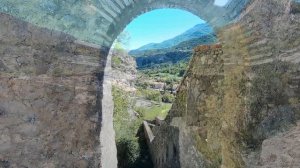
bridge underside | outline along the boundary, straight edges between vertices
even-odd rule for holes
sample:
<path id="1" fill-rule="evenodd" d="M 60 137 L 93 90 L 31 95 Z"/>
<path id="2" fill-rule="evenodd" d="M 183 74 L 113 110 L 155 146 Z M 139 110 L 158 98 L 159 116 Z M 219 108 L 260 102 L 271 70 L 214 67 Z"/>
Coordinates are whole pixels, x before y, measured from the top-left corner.
<path id="1" fill-rule="evenodd" d="M 116 0 L 112 1 L 46 0 L 35 1 L 27 0 L 2 0 L 0 6 L 0 69 L 0 167 L 101 167 L 106 160 L 101 160 L 101 154 L 105 156 L 105 151 L 101 151 L 103 145 L 114 145 L 113 141 L 109 144 L 100 144 L 101 122 L 106 109 L 101 109 L 103 94 L 103 79 L 107 53 L 113 41 L 129 22 L 140 14 L 159 8 L 180 8 L 191 12 L 209 22 L 217 31 L 219 40 L 223 47 L 223 55 L 216 57 L 204 54 L 197 50 L 189 67 L 189 72 L 182 81 L 179 93 L 165 124 L 153 130 L 154 136 L 152 152 L 155 167 L 166 167 L 172 165 L 180 167 L 211 166 L 228 168 L 241 167 L 252 167 L 250 165 L 279 167 L 280 161 L 269 164 L 259 163 L 262 145 L 265 139 L 286 130 L 300 119 L 300 71 L 299 67 L 300 57 L 300 6 L 298 0 L 251 0 L 233 0 L 224 7 L 215 6 L 212 0 L 192 0 L 188 1 L 174 0 Z M 289 164 L 298 164 L 299 159 L 296 154 Z M 177 160 L 174 162 L 169 152 L 175 154 Z M 275 157 L 284 160 L 284 155 Z"/>
<path id="2" fill-rule="evenodd" d="M 91 0 L 87 1 L 73 0 L 64 0 L 60 1 L 56 0 L 44 0 L 36 1 L 30 0 L 25 2 L 22 0 L 2 0 L 0 6 L 0 12 L 10 14 L 35 25 L 51 29 L 65 32 L 81 40 L 109 47 L 113 41 L 125 27 L 132 20 L 143 13 L 154 9 L 165 8 L 180 8 L 188 11 L 211 23 L 215 27 L 219 27 L 227 24 L 235 18 L 245 6 L 249 0 L 235 0 L 223 7 L 214 6 L 214 0 L 191 0 L 187 2 L 179 0 L 115 0 Z"/>

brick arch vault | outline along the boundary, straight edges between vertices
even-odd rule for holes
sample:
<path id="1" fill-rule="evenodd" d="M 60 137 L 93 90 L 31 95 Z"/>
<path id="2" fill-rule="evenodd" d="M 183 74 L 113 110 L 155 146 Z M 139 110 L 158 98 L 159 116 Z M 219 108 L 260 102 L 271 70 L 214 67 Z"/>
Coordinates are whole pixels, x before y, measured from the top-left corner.
<path id="1" fill-rule="evenodd" d="M 116 168 L 113 133 L 101 131 L 106 121 L 112 125 L 112 121 L 102 119 L 105 112 L 101 106 L 112 107 L 108 92 L 104 91 L 102 87 L 105 65 L 108 51 L 113 41 L 131 20 L 145 12 L 160 8 L 179 8 L 190 12 L 209 22 L 217 30 L 219 39 L 223 46 L 223 56 L 207 56 L 206 47 L 196 49 L 191 66 L 180 87 L 179 93 L 165 124 L 152 130 L 155 137 L 150 147 L 154 155 L 155 166 L 166 168 L 174 163 L 173 167 L 216 167 L 229 168 L 252 167 L 280 167 L 283 162 L 295 167 L 299 167 L 299 158 L 286 160 L 284 150 L 278 150 L 276 157 L 262 151 L 264 147 L 263 141 L 282 130 L 286 130 L 300 119 L 300 68 L 300 30 L 300 10 L 299 0 L 231 0 L 223 7 L 214 6 L 214 0 L 42 0 L 1 0 L 0 9 L 0 167 L 95 167 Z M 269 158 L 276 158 L 272 164 L 268 163 Z M 176 163 L 170 155 L 176 153 Z"/>

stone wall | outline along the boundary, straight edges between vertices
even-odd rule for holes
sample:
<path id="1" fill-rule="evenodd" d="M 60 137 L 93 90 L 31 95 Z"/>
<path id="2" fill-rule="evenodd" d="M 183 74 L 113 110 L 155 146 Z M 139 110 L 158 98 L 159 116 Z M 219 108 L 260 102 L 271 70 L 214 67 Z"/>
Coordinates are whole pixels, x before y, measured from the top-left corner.
<path id="1" fill-rule="evenodd" d="M 225 167 L 239 167 L 244 166 L 248 167 L 259 166 L 261 144 L 266 139 L 294 125 L 299 118 L 299 90 L 300 84 L 299 77 L 300 47 L 300 35 L 299 31 L 300 23 L 300 14 L 292 12 L 292 1 L 267 0 L 269 1 L 253 1 L 241 15 L 238 21 L 219 32 L 220 36 L 220 40 L 224 42 L 224 57 L 225 65 L 224 69 L 225 73 L 224 88 L 224 114 L 222 118 L 223 148 L 222 153 L 223 157 L 222 164 Z M 237 160 L 240 155 L 241 160 Z"/>
<path id="2" fill-rule="evenodd" d="M 218 159 L 215 164 L 211 162 L 212 158 L 221 158 L 220 154 L 221 146 L 216 143 L 221 139 L 218 135 L 220 126 L 220 121 L 216 119 L 221 114 L 222 108 L 219 108 L 222 106 L 221 101 L 223 93 L 220 87 L 224 78 L 223 69 L 224 65 L 221 57 L 222 53 L 222 45 L 215 45 L 211 46 L 201 46 L 195 49 L 195 53 L 190 62 L 191 62 L 179 88 L 176 100 L 174 103 L 167 120 L 170 123 L 163 122 L 152 128 L 153 133 L 155 137 L 151 143 L 148 143 L 151 155 L 155 168 L 206 167 L 209 165 L 218 165 Z M 215 150 L 209 150 L 212 146 Z M 218 127 L 215 126 L 216 122 L 218 123 Z M 209 140 L 214 139 L 214 141 Z"/>
<path id="3" fill-rule="evenodd" d="M 179 166 L 184 167 L 220 167 L 224 168 L 245 167 L 256 167 L 274 165 L 267 162 L 261 163 L 262 144 L 266 140 L 293 127 L 299 118 L 300 110 L 300 77 L 300 54 L 300 30 L 300 14 L 295 10 L 299 3 L 290 1 L 270 0 L 263 1 L 255 0 L 242 12 L 238 20 L 218 31 L 220 41 L 222 45 L 223 55 L 215 58 L 210 52 L 201 52 L 210 47 L 203 46 L 196 49 L 188 70 L 179 89 L 176 100 L 167 118 L 167 126 L 178 130 L 179 134 L 174 134 L 170 137 L 164 128 L 156 127 L 153 131 L 156 138 L 172 144 L 174 139 L 178 139 L 179 145 L 175 147 L 179 154 Z M 156 155 L 166 152 L 165 148 L 160 147 Z M 299 159 L 295 156 L 287 162 Z"/>
<path id="4" fill-rule="evenodd" d="M 158 126 L 158 125 L 153 127 L 149 132 L 149 130 L 145 131 L 147 142 L 151 156 L 151 158 L 155 168 L 180 168 L 179 153 L 178 149 L 180 145 L 178 140 L 179 132 L 178 128 L 174 127 L 164 124 L 163 124 Z M 153 137 L 155 138 L 149 139 L 149 133 L 156 136 Z"/>
<path id="5" fill-rule="evenodd" d="M 77 41 L 74 37 L 59 32 L 37 27 L 4 14 L 0 14 L 0 135 L 0 167 L 46 167 L 50 168 L 55 167 L 99 167 L 100 162 L 99 137 L 101 118 L 101 102 L 102 92 L 100 87 L 102 82 L 103 71 L 105 60 L 101 55 L 99 46 L 92 45 Z"/>

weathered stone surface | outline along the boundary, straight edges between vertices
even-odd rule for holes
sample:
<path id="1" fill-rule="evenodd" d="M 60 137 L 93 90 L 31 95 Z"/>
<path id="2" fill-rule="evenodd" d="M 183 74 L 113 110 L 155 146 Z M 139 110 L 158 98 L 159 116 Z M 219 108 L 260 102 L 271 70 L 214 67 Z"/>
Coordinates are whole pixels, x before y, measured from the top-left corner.
<path id="1" fill-rule="evenodd" d="M 96 74 L 99 74 L 104 66 L 99 66 L 101 62 L 99 47 L 90 46 L 77 41 L 71 36 L 58 32 L 40 28 L 16 19 L 5 14 L 0 14 L 0 58 L 1 62 L 0 81 L 0 167 L 98 167 L 100 163 L 99 141 L 101 116 L 99 102 L 96 101 L 100 91 L 96 86 L 102 84 L 97 78 Z"/>
<path id="2" fill-rule="evenodd" d="M 262 168 L 273 167 L 290 167 L 295 168 L 299 167 L 300 163 L 299 156 L 300 158 L 300 126 L 298 121 L 297 126 L 286 132 L 265 140 L 262 144 L 262 151 L 260 157 L 261 163 L 260 163 Z"/>
<path id="3" fill-rule="evenodd" d="M 179 162 L 180 167 L 220 167 L 224 168 L 243 167 L 281 167 L 282 160 L 284 155 L 279 155 L 280 159 L 274 163 L 267 159 L 270 145 L 265 144 L 270 141 L 274 142 L 271 137 L 294 126 L 299 117 L 299 96 L 300 38 L 299 30 L 300 24 L 300 15 L 290 11 L 293 7 L 291 2 L 275 0 L 261 1 L 257 0 L 252 2 L 242 13 L 236 22 L 222 29 L 218 32 L 223 52 L 219 59 L 215 58 L 211 53 L 208 46 L 203 46 L 196 49 L 188 70 L 180 86 L 177 97 L 168 117 L 167 125 L 153 128 L 154 136 L 161 142 L 171 142 L 177 138 L 180 146 L 175 146 L 180 155 Z M 165 130 L 165 126 L 174 129 L 178 129 L 179 133 L 171 136 Z M 292 164 L 297 159 L 297 154 L 289 155 L 289 160 L 284 163 Z M 156 152 L 159 156 L 166 152 L 166 148 L 160 147 Z M 293 138 L 289 141 L 297 146 L 297 141 Z M 172 163 L 167 161 L 162 164 L 168 165 Z M 279 153 L 280 148 L 273 149 Z M 157 163 L 156 167 L 163 167 Z M 195 148 L 195 152 L 189 149 Z"/>

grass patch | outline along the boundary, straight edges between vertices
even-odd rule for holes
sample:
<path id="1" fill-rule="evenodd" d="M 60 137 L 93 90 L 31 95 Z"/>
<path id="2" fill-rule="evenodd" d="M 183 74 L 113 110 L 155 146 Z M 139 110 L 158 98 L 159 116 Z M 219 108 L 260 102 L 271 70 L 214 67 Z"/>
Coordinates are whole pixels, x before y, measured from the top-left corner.
<path id="1" fill-rule="evenodd" d="M 153 120 L 156 118 L 154 117 L 159 117 L 163 119 L 165 119 L 168 113 L 171 108 L 172 105 L 171 104 L 163 103 L 162 104 L 155 106 L 153 106 L 149 108 L 143 107 L 139 107 L 135 108 L 135 111 L 137 111 L 143 119 L 148 120 Z"/>

